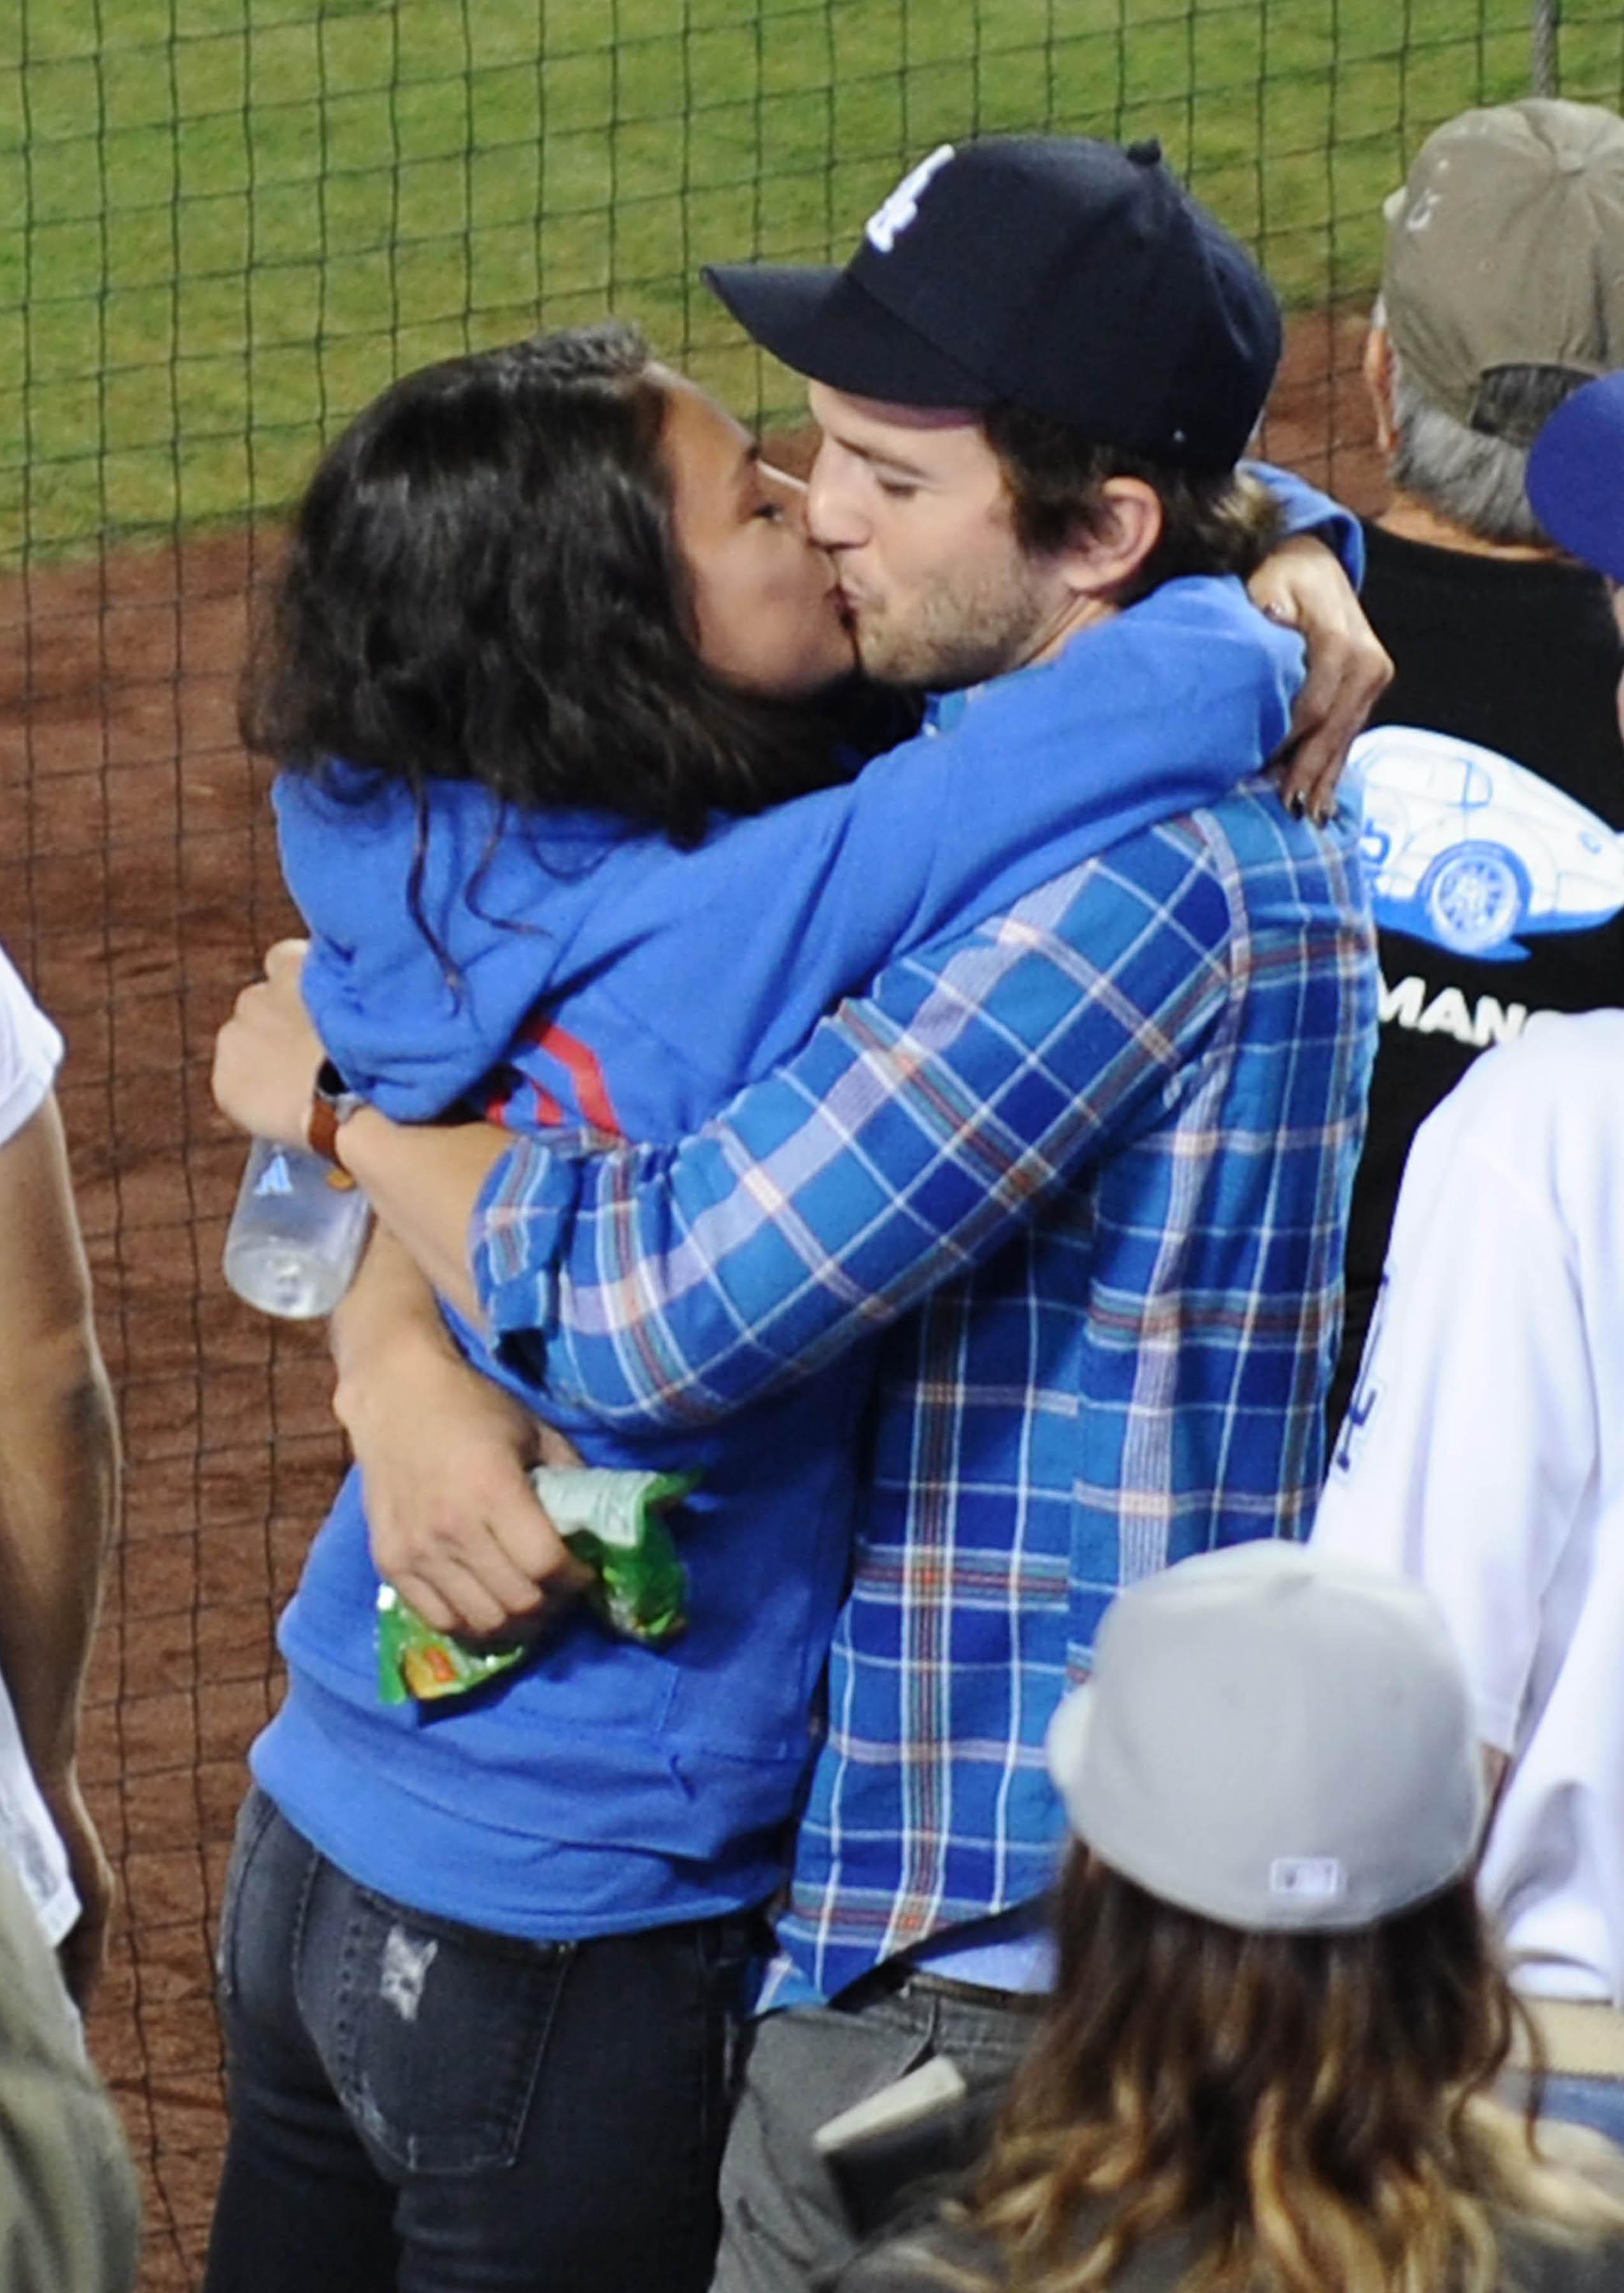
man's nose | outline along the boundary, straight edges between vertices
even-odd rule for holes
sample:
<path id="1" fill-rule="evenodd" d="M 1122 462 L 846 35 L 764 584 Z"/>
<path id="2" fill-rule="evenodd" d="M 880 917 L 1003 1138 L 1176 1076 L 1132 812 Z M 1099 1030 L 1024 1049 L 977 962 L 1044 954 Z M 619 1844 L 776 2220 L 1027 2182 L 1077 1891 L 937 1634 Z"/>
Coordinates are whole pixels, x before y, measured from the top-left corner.
<path id="1" fill-rule="evenodd" d="M 809 474 L 805 505 L 807 531 L 815 544 L 830 550 L 860 546 L 868 537 L 866 523 L 854 491 L 844 474 L 837 453 L 826 442 L 819 450 Z"/>

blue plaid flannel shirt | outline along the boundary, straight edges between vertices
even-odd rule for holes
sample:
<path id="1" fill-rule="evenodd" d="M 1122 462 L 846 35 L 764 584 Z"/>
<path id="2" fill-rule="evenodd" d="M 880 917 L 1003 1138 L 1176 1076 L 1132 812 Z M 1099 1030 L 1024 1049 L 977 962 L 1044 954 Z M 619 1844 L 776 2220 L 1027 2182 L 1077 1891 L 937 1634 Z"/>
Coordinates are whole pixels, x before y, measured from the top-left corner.
<path id="1" fill-rule="evenodd" d="M 1342 1246 L 1376 1028 L 1377 971 L 1352 820 L 1318 835 L 1256 782 L 1209 809 L 1138 833 L 956 939 L 895 963 L 820 1025 L 802 1053 L 677 1147 L 613 1146 L 585 1134 L 518 1143 L 489 1179 L 473 1222 L 474 1271 L 495 1333 L 529 1377 L 610 1419 L 685 1424 L 719 1415 L 882 1331 L 852 1587 L 829 1660 L 827 1730 L 802 1824 L 770 2002 L 833 1995 L 881 1960 L 946 1928 L 1031 1900 L 1051 1882 L 1062 1821 L 1043 1767 L 1044 1730 L 1068 1682 L 1086 1674 L 1099 1617 L 1121 1585 L 1211 1546 L 1306 1531 L 1321 1480 L 1322 1396 L 1340 1321 Z"/>

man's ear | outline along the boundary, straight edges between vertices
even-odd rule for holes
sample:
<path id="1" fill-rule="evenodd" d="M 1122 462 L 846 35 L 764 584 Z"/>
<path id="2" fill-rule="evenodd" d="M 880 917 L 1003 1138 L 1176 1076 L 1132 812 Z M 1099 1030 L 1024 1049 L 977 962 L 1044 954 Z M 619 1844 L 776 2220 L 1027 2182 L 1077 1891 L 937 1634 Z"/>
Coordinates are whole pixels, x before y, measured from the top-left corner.
<path id="1" fill-rule="evenodd" d="M 1391 337 L 1385 325 L 1374 320 L 1367 333 L 1362 359 L 1362 375 L 1374 415 L 1377 449 L 1386 458 L 1391 455 L 1397 442 L 1394 401 L 1394 362 Z"/>
<path id="2" fill-rule="evenodd" d="M 1163 506 L 1153 486 L 1148 481 L 1128 475 L 1104 479 L 1100 487 L 1094 528 L 1060 553 L 1063 574 L 1077 595 L 1109 600 L 1132 586 L 1159 544 L 1166 523 Z"/>

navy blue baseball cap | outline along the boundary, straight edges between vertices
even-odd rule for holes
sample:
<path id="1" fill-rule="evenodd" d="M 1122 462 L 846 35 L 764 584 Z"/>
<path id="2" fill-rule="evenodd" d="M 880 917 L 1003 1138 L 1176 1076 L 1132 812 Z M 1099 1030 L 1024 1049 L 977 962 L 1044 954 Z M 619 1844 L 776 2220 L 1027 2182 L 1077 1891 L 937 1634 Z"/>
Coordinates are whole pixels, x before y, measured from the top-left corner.
<path id="1" fill-rule="evenodd" d="M 845 268 L 752 264 L 706 267 L 704 279 L 754 338 L 797 372 L 852 394 L 906 406 L 982 408 L 1003 401 L 1063 420 L 1094 441 L 1196 471 L 1225 471 L 1240 457 L 1261 413 L 1281 353 L 1282 328 L 1275 296 L 1250 255 L 1174 178 L 1154 141 L 1123 147 L 1080 137 L 1008 137 L 940 147 L 905 177 L 868 223 L 862 241 Z"/>
<path id="2" fill-rule="evenodd" d="M 1525 483 L 1530 502 L 1547 533 L 1563 548 L 1618 582 L 1624 583 L 1624 372 L 1612 372 L 1581 386 L 1550 417 L 1530 452 Z"/>

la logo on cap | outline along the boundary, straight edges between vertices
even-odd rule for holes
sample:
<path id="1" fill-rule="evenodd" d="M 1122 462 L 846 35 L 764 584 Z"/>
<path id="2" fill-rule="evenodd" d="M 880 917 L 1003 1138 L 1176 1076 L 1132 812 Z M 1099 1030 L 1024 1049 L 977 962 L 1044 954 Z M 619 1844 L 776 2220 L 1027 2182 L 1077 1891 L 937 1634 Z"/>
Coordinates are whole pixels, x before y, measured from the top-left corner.
<path id="1" fill-rule="evenodd" d="M 898 236 L 917 219 L 919 197 L 933 175 L 955 155 L 955 147 L 947 142 L 938 147 L 902 179 L 865 225 L 865 236 L 879 253 L 891 253 Z"/>

